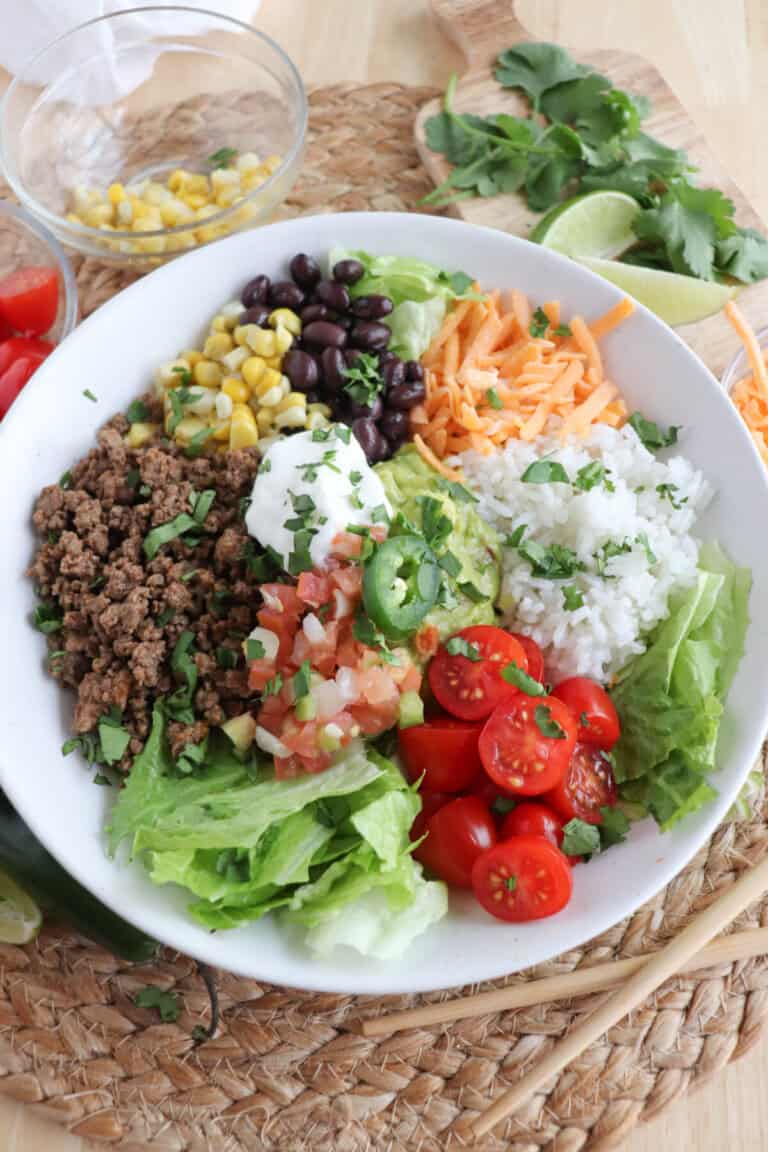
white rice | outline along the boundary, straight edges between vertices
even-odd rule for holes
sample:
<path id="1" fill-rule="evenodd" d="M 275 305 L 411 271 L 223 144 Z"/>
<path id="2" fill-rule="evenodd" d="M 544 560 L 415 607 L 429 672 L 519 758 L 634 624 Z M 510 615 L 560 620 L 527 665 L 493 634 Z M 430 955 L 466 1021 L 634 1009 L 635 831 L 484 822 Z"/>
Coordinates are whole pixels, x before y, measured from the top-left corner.
<path id="1" fill-rule="evenodd" d="M 691 534 L 696 519 L 711 497 L 711 488 L 701 474 L 681 455 L 659 460 L 646 449 L 630 426 L 617 430 L 598 424 L 588 438 L 564 443 L 550 435 L 529 443 L 510 439 L 503 451 L 486 456 L 469 451 L 460 458 L 469 486 L 479 498 L 478 511 L 506 537 L 524 524 L 525 538 L 547 547 L 557 544 L 571 549 L 586 568 L 563 580 L 533 576 L 530 562 L 513 547 L 505 547 L 500 605 L 506 626 L 532 636 L 545 651 L 548 675 L 554 680 L 577 674 L 606 680 L 644 648 L 643 636 L 667 615 L 669 595 L 695 581 L 699 547 Z M 611 492 L 601 483 L 586 492 L 564 482 L 524 483 L 519 479 L 531 463 L 545 457 L 562 464 L 572 482 L 580 469 L 594 460 L 604 464 L 616 489 Z M 605 561 L 603 575 L 598 574 L 595 556 L 607 544 L 623 545 L 625 541 L 631 549 Z M 566 610 L 563 587 L 575 587 L 583 594 L 584 606 Z M 671 501 L 657 486 L 673 485 Z M 652 563 L 646 552 L 645 540 L 656 559 Z"/>

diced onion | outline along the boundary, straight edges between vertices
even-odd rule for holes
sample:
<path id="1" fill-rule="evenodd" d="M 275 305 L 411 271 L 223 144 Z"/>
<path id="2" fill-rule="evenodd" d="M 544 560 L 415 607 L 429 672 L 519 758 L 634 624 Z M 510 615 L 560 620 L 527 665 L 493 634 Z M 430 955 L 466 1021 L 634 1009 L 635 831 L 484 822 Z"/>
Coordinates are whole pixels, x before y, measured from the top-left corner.
<path id="1" fill-rule="evenodd" d="M 277 595 L 267 589 L 265 585 L 262 585 L 261 590 L 263 599 L 266 607 L 278 613 L 283 613 L 283 606 L 281 601 Z"/>
<path id="2" fill-rule="evenodd" d="M 335 615 L 337 619 L 350 615 L 354 609 L 351 601 L 341 589 L 334 589 Z"/>
<path id="3" fill-rule="evenodd" d="M 354 702 L 359 698 L 360 692 L 357 673 L 351 668 L 343 667 L 338 670 L 336 677 L 336 683 L 344 705 Z"/>
<path id="4" fill-rule="evenodd" d="M 312 644 L 319 645 L 324 643 L 327 639 L 325 629 L 317 616 L 313 613 L 309 613 L 303 618 L 302 627 L 308 641 Z"/>
<path id="5" fill-rule="evenodd" d="M 279 758 L 289 758 L 291 754 L 290 750 L 275 736 L 263 727 L 256 725 L 255 742 L 260 749 L 265 752 Z"/>
<path id="6" fill-rule="evenodd" d="M 342 711 L 345 702 L 337 683 L 333 680 L 328 680 L 312 689 L 311 694 L 316 706 L 316 716 L 318 720 L 326 720 Z"/>
<path id="7" fill-rule="evenodd" d="M 257 626 L 250 633 L 243 645 L 243 649 L 247 657 L 248 640 L 256 641 L 261 643 L 264 649 L 264 657 L 259 657 L 269 661 L 274 661 L 277 655 L 279 644 L 279 640 L 276 634 L 270 630 Z"/>

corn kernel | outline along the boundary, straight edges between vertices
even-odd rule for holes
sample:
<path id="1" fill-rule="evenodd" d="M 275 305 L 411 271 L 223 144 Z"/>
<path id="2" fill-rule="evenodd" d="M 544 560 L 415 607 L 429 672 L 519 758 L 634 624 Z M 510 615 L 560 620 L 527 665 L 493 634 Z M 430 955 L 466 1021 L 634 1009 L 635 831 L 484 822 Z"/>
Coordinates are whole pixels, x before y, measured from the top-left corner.
<path id="1" fill-rule="evenodd" d="M 182 195 L 182 200 L 189 208 L 196 212 L 205 206 L 208 202 L 207 196 L 200 194 L 187 192 Z"/>
<path id="2" fill-rule="evenodd" d="M 220 384 L 222 377 L 222 372 L 221 368 L 218 364 L 208 360 L 201 360 L 194 366 L 193 375 L 194 381 L 204 387 L 214 388 Z"/>
<path id="3" fill-rule="evenodd" d="M 239 318 L 243 311 L 243 306 L 241 300 L 238 299 L 227 302 L 220 310 L 220 315 L 226 319 L 227 323 L 227 328 L 230 330 L 237 326 Z"/>
<path id="4" fill-rule="evenodd" d="M 246 404 L 234 404 L 230 424 L 230 436 L 229 445 L 232 450 L 253 446 L 258 443 L 259 435 L 256 421 L 252 412 Z"/>
<path id="5" fill-rule="evenodd" d="M 332 413 L 331 408 L 327 405 L 320 403 L 315 403 L 308 405 L 308 413 L 322 415 L 326 420 L 330 420 Z"/>
<path id="6" fill-rule="evenodd" d="M 189 349 L 183 351 L 181 354 L 181 358 L 186 361 L 190 369 L 194 368 L 196 364 L 200 362 L 203 358 L 202 353 L 196 349 Z"/>
<path id="7" fill-rule="evenodd" d="M 250 152 L 243 152 L 237 158 L 236 163 L 236 167 L 240 172 L 249 171 L 259 166 L 260 162 L 260 158 L 256 153 Z"/>
<path id="8" fill-rule="evenodd" d="M 198 416 L 189 415 L 182 418 L 176 427 L 174 433 L 174 439 L 181 443 L 187 444 L 197 435 L 208 427 L 206 422 Z"/>
<path id="9" fill-rule="evenodd" d="M 132 448 L 139 448 L 157 436 L 160 431 L 160 426 L 153 423 L 136 422 L 131 425 L 125 438 L 126 444 Z"/>
<path id="10" fill-rule="evenodd" d="M 307 414 L 304 407 L 295 406 L 278 413 L 275 419 L 275 427 L 279 430 L 305 428 L 307 421 Z"/>
<path id="11" fill-rule="evenodd" d="M 184 186 L 188 175 L 184 169 L 176 169 L 169 175 L 167 182 L 168 188 L 175 193 L 181 190 Z"/>
<path id="12" fill-rule="evenodd" d="M 117 204 L 115 212 L 115 217 L 117 224 L 123 227 L 129 226 L 133 220 L 133 208 L 131 202 L 126 198 Z"/>
<path id="13" fill-rule="evenodd" d="M 261 186 L 268 177 L 268 173 L 262 166 L 243 174 L 242 185 L 243 192 L 249 192 L 254 190 Z"/>
<path id="14" fill-rule="evenodd" d="M 185 404 L 185 408 L 189 413 L 200 416 L 206 416 L 210 414 L 214 407 L 218 393 L 214 389 L 203 387 L 197 385 L 188 388 L 187 393 L 188 398 Z"/>
<path id="15" fill-rule="evenodd" d="M 286 308 L 279 308 L 272 311 L 268 318 L 268 323 L 273 329 L 277 329 L 281 328 L 285 329 L 294 336 L 300 336 L 302 329 L 302 324 L 299 316 L 293 310 Z"/>
<path id="16" fill-rule="evenodd" d="M 328 427 L 329 421 L 322 413 L 316 411 L 312 412 L 308 411 L 306 414 L 306 422 L 305 427 L 309 430 L 314 430 L 320 428 Z"/>
<path id="17" fill-rule="evenodd" d="M 265 366 L 258 379 L 251 387 L 257 399 L 262 403 L 267 404 L 279 402 L 283 395 L 281 374 L 273 368 Z M 274 391 L 277 395 L 277 399 L 273 401 L 266 400 L 266 394 Z M 244 370 L 244 377 L 248 383 L 247 375 Z M 249 365 L 247 360 L 244 369 Z"/>
<path id="18" fill-rule="evenodd" d="M 226 368 L 228 372 L 233 373 L 240 371 L 242 365 L 249 357 L 249 348 L 238 346 L 222 358 L 222 363 Z"/>
<path id="19" fill-rule="evenodd" d="M 111 204 L 117 205 L 127 198 L 124 187 L 120 182 L 115 182 L 108 187 L 107 192 L 107 197 Z"/>
<path id="20" fill-rule="evenodd" d="M 191 367 L 191 363 L 186 353 L 175 360 L 159 366 L 155 373 L 155 379 L 156 383 L 165 387 L 170 387 L 178 385 L 184 373 L 189 372 Z"/>
<path id="21" fill-rule="evenodd" d="M 91 227 L 98 228 L 102 227 L 105 223 L 111 223 L 113 215 L 113 207 L 108 204 L 100 204 L 90 207 L 84 214 L 84 222 Z"/>
<path id="22" fill-rule="evenodd" d="M 218 209 L 216 205 L 209 200 L 205 200 L 207 201 L 196 211 L 196 220 L 204 220 L 209 219 L 218 213 Z"/>
<path id="23" fill-rule="evenodd" d="M 257 325 L 253 324 L 237 325 L 234 330 L 233 337 L 236 345 L 242 346 L 247 345 L 250 347 L 250 342 L 249 338 L 261 330 Z"/>
<path id="24" fill-rule="evenodd" d="M 248 386 L 243 382 L 231 377 L 225 377 L 221 385 L 221 393 L 227 396 L 235 403 L 244 403 L 248 401 L 249 391 Z"/>
<path id="25" fill-rule="evenodd" d="M 172 199 L 172 194 L 166 186 L 154 181 L 150 181 L 147 186 L 144 196 L 145 201 L 150 204 L 159 207 L 163 204 Z"/>
<path id="26" fill-rule="evenodd" d="M 231 188 L 239 185 L 240 179 L 240 175 L 237 168 L 217 168 L 212 171 L 210 179 L 211 187 L 215 191 L 221 188 Z"/>
<path id="27" fill-rule="evenodd" d="M 263 358 L 258 356 L 251 356 L 244 361 L 241 366 L 242 376 L 249 388 L 253 389 L 257 388 L 260 382 L 268 370 L 265 362 Z"/>
<path id="28" fill-rule="evenodd" d="M 224 442 L 227 446 L 230 436 L 230 420 L 226 419 L 215 425 L 213 433 L 213 438 L 215 441 Z"/>
<path id="29" fill-rule="evenodd" d="M 282 356 L 278 355 L 265 358 L 265 363 L 271 368 L 277 371 L 280 371 L 282 363 Z"/>
<path id="30" fill-rule="evenodd" d="M 203 174 L 187 173 L 184 183 L 185 187 L 185 191 L 189 193 L 202 195 L 207 198 L 210 193 L 210 188 L 208 178 Z"/>
<path id="31" fill-rule="evenodd" d="M 223 189 L 216 194 L 215 201 L 217 208 L 224 209 L 232 206 L 236 201 L 238 197 L 238 189 Z"/>
<path id="32" fill-rule="evenodd" d="M 266 434 L 272 430 L 275 416 L 274 409 L 266 407 L 261 407 L 256 414 L 256 421 L 260 433 Z"/>
<path id="33" fill-rule="evenodd" d="M 210 321 L 210 329 L 211 333 L 217 332 L 226 332 L 227 330 L 225 318 L 222 315 L 218 314 Z"/>
<path id="34" fill-rule="evenodd" d="M 263 165 L 271 175 L 279 168 L 282 162 L 281 157 L 275 154 L 272 154 L 265 159 Z"/>
<path id="35" fill-rule="evenodd" d="M 233 400 L 231 396 L 223 391 L 216 394 L 215 406 L 216 416 L 219 421 L 229 420 L 233 410 Z"/>
<path id="36" fill-rule="evenodd" d="M 284 355 L 290 348 L 293 342 L 293 336 L 288 329 L 282 326 L 278 326 L 275 331 L 275 340 L 276 354 L 280 356 Z"/>
<path id="37" fill-rule="evenodd" d="M 184 223 L 189 219 L 191 215 L 186 205 L 180 200 L 171 199 L 170 201 L 160 205 L 159 210 L 163 226 L 170 228 Z"/>
<path id="38" fill-rule="evenodd" d="M 305 394 L 293 391 L 287 394 L 279 403 L 276 409 L 278 413 L 285 411 L 293 407 L 299 407 L 306 409 L 307 402 Z"/>
<path id="39" fill-rule="evenodd" d="M 276 348 L 275 333 L 269 330 L 262 329 L 255 325 L 248 325 L 247 343 L 255 354 L 264 357 L 271 357 L 276 355 Z"/>
<path id="40" fill-rule="evenodd" d="M 136 246 L 137 250 L 145 253 L 157 255 L 165 251 L 166 245 L 165 237 L 161 236 L 153 236 L 151 237 L 146 237 L 136 242 Z"/>
<path id="41" fill-rule="evenodd" d="M 206 339 L 203 349 L 203 354 L 208 358 L 214 360 L 220 360 L 233 349 L 233 341 L 227 332 L 215 332 Z"/>
<path id="42" fill-rule="evenodd" d="M 132 209 L 134 219 L 142 219 L 150 211 L 149 206 L 144 203 L 138 196 L 131 196 L 129 199 Z"/>

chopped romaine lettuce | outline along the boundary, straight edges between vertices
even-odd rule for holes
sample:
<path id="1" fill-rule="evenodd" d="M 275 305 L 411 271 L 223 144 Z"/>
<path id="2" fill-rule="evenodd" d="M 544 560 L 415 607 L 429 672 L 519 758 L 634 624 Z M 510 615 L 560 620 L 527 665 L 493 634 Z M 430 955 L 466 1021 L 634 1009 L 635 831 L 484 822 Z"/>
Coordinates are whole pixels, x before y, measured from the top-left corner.
<path id="1" fill-rule="evenodd" d="M 470 278 L 461 272 L 450 274 L 431 264 L 414 258 L 386 255 L 379 256 L 360 250 L 349 250 L 338 248 L 329 253 L 329 269 L 343 259 L 356 259 L 364 265 L 366 274 L 349 289 L 353 297 L 375 294 L 388 296 L 395 306 L 391 314 L 383 319 L 392 331 L 391 350 L 404 359 L 419 359 L 440 327 L 445 315 L 448 302 L 474 296 Z"/>
<path id="2" fill-rule="evenodd" d="M 197 898 L 190 910 L 195 919 L 210 929 L 236 927 L 274 910 L 308 930 L 309 943 L 323 951 L 343 942 L 376 955 L 393 955 L 446 910 L 444 886 L 426 881 L 410 854 L 409 830 L 421 803 L 394 763 L 359 742 L 354 744 L 325 772 L 277 781 L 266 767 L 257 772 L 237 759 L 226 740 L 211 740 L 205 763 L 195 776 L 178 776 L 166 747 L 164 707 L 155 706 L 151 735 L 115 802 L 109 834 L 113 854 L 124 839 L 130 842 L 131 855 L 143 855 L 153 882 L 182 884 Z"/>
<path id="3" fill-rule="evenodd" d="M 631 661 L 617 678 L 612 694 L 621 722 L 621 737 L 614 751 L 621 798 L 652 814 L 664 831 L 711 799 L 715 793 L 705 776 L 715 768 L 715 750 L 725 698 L 743 650 L 748 618 L 748 602 L 751 579 L 747 570 L 737 569 L 715 544 L 701 548 L 697 583 L 676 599 L 666 620 L 656 628 L 645 652 Z"/>

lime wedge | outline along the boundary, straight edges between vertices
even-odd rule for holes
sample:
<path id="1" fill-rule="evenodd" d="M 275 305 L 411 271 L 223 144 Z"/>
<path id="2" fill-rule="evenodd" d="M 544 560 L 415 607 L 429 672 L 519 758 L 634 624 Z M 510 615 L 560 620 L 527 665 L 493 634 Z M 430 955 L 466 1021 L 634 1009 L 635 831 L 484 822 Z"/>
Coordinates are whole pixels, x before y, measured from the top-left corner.
<path id="1" fill-rule="evenodd" d="M 0 871 L 0 943 L 23 944 L 32 940 L 37 934 L 41 926 L 42 918 L 39 906 L 6 874 Z"/>
<path id="2" fill-rule="evenodd" d="M 578 262 L 616 285 L 652 311 L 670 325 L 679 325 L 698 321 L 720 310 L 738 292 L 736 287 L 659 270 L 602 259 L 582 258 Z"/>
<path id="3" fill-rule="evenodd" d="M 574 258 L 594 258 L 611 259 L 621 254 L 636 242 L 631 223 L 641 210 L 637 201 L 623 193 L 615 191 L 596 191 L 570 200 L 556 207 L 545 215 L 531 234 L 530 239 L 567 256 Z"/>

